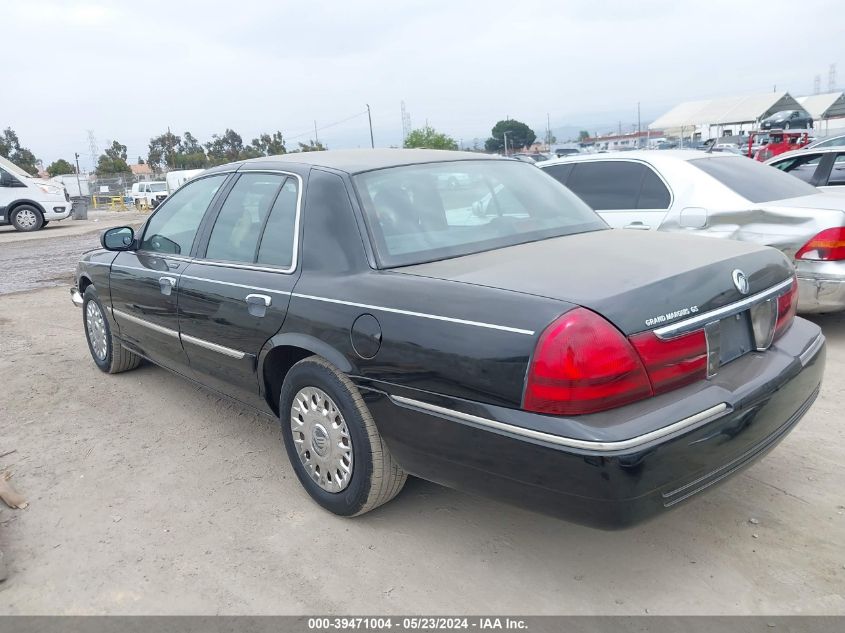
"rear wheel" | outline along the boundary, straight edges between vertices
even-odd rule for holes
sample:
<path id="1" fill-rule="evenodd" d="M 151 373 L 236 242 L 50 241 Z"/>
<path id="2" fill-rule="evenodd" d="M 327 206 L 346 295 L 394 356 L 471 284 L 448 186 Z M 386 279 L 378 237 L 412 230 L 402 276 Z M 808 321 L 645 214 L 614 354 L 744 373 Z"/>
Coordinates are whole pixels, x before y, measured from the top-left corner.
<path id="1" fill-rule="evenodd" d="M 141 363 L 141 357 L 124 348 L 116 338 L 112 335 L 105 311 L 93 285 L 89 285 L 84 292 L 82 310 L 84 327 L 90 353 L 97 367 L 103 372 L 113 374 L 118 373 L 136 368 Z"/>
<path id="2" fill-rule="evenodd" d="M 39 230 L 43 226 L 44 220 L 40 211 L 34 207 L 29 205 L 21 205 L 14 210 L 11 217 L 11 222 L 15 229 L 19 231 L 26 232 Z"/>
<path id="3" fill-rule="evenodd" d="M 379 433 L 371 415 L 359 392 L 347 377 L 322 358 L 311 356 L 294 365 L 288 373 L 282 387 L 279 406 L 283 438 L 288 456 L 300 482 L 312 498 L 325 509 L 342 516 L 356 516 L 367 512 L 392 499 L 402 488 L 408 475 L 394 461 Z"/>

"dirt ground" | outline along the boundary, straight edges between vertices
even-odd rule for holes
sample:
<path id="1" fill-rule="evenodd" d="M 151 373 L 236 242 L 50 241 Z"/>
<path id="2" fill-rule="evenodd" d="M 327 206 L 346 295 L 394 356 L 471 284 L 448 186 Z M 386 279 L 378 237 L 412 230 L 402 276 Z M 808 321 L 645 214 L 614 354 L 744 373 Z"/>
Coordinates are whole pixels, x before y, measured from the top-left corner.
<path id="1" fill-rule="evenodd" d="M 0 614 L 375 614 L 379 613 L 694 614 L 845 614 L 845 474 L 843 470 L 845 392 L 845 317 L 819 317 L 829 342 L 826 380 L 819 400 L 792 434 L 764 459 L 720 487 L 650 523 L 624 532 L 600 532 L 412 479 L 397 499 L 364 517 L 342 520 L 312 504 L 287 463 L 277 422 L 215 396 L 152 365 L 114 377 L 100 373 L 88 357 L 79 310 L 71 305 L 66 285 L 76 256 L 96 244 L 96 234 L 70 227 L 72 234 L 7 243 L 0 233 L 0 274 L 7 294 L 0 294 L 0 455 L 0 468 L 14 472 L 13 483 L 31 504 L 24 510 L 0 509 L 0 542 L 9 576 L 0 586 Z M 29 275 L 25 284 L 11 285 L 9 262 L 38 262 L 44 252 L 52 263 Z"/>

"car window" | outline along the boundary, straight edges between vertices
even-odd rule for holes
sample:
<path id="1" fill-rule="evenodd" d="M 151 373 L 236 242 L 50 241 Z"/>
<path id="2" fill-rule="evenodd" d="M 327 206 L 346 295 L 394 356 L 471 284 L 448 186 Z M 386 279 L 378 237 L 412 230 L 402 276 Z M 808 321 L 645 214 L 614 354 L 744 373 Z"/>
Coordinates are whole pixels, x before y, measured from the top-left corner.
<path id="1" fill-rule="evenodd" d="M 699 158 L 688 160 L 689 164 L 703 171 L 739 195 L 754 203 L 759 203 L 816 194 L 818 189 L 798 179 L 762 163 L 739 156 L 721 156 L 723 157 Z"/>
<path id="2" fill-rule="evenodd" d="M 147 224 L 141 244 L 142 250 L 174 254 L 189 254 L 198 228 L 205 212 L 215 194 L 226 178 L 227 174 L 220 174 L 193 181 L 165 200 L 150 219 Z"/>
<path id="3" fill-rule="evenodd" d="M 561 183 L 565 185 L 568 178 L 574 166 L 573 162 L 561 164 L 551 165 L 543 169 Z"/>
<path id="4" fill-rule="evenodd" d="M 587 161 L 576 164 L 566 183 L 568 187 L 593 209 L 602 211 L 617 210 L 628 210 L 637 208 L 637 202 L 643 179 L 647 169 L 643 164 L 627 161 Z"/>
<path id="5" fill-rule="evenodd" d="M 604 222 L 564 186 L 529 163 L 506 160 L 468 160 L 394 167 L 362 173 L 353 178 L 365 212 L 365 218 L 380 263 L 384 268 L 458 256 L 551 237 L 607 228 Z"/>
<path id="6" fill-rule="evenodd" d="M 285 178 L 282 174 L 246 173 L 240 176 L 223 203 L 210 235 L 205 258 L 225 261 L 254 263 L 259 238 L 267 215 Z"/>
<path id="7" fill-rule="evenodd" d="M 268 218 L 262 235 L 258 252 L 257 263 L 285 268 L 292 267 L 295 240 L 298 193 L 296 179 L 291 177 L 286 180 L 273 205 Z"/>
<path id="8" fill-rule="evenodd" d="M 645 166 L 645 171 L 643 175 L 642 185 L 639 193 L 637 209 L 668 209 L 671 202 L 671 196 L 669 190 L 663 182 L 651 168 Z"/>
<path id="9" fill-rule="evenodd" d="M 809 154 L 809 155 L 795 156 L 773 164 L 771 165 L 800 179 L 806 182 L 810 182 L 821 160 L 821 154 Z"/>

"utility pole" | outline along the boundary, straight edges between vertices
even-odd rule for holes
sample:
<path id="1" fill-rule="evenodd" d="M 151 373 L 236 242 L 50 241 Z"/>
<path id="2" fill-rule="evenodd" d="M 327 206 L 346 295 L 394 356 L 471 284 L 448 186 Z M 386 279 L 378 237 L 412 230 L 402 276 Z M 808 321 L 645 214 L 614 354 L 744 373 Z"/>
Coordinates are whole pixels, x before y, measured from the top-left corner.
<path id="1" fill-rule="evenodd" d="M 315 119 L 314 122 L 314 126 L 315 136 L 315 140 L 314 138 L 315 145 L 318 145 L 319 143 L 317 127 L 317 123 Z"/>
<path id="2" fill-rule="evenodd" d="M 367 112 L 368 116 L 369 126 L 371 141 L 371 148 L 374 148 L 374 141 L 372 124 L 371 113 L 369 104 L 365 104 L 367 108 Z"/>
<path id="3" fill-rule="evenodd" d="M 550 116 L 548 112 L 547 115 L 547 151 L 551 151 L 551 139 L 552 133 L 551 135 L 550 120 Z"/>
<path id="4" fill-rule="evenodd" d="M 80 179 L 79 176 L 80 169 L 79 162 L 79 153 L 77 152 L 75 153 L 76 171 L 76 177 L 78 188 L 78 196 L 82 196 Z"/>
<path id="5" fill-rule="evenodd" d="M 641 141 L 640 137 L 641 131 L 641 120 L 640 101 L 637 104 L 637 148 L 641 148 Z"/>
<path id="6" fill-rule="evenodd" d="M 507 131 L 503 132 L 504 146 L 505 154 L 506 158 L 508 156 L 507 139 Z"/>

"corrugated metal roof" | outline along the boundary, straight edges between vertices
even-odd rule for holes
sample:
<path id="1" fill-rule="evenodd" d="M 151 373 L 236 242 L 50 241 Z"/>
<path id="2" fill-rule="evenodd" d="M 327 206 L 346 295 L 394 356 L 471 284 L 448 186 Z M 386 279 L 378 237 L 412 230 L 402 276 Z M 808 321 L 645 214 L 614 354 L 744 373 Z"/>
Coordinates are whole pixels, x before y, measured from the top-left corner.
<path id="1" fill-rule="evenodd" d="M 796 99 L 808 113 L 815 119 L 820 119 L 845 116 L 845 93 L 841 92 L 828 93 L 801 97 Z"/>
<path id="2" fill-rule="evenodd" d="M 689 102 L 682 103 L 660 117 L 649 125 L 649 129 L 670 129 L 700 125 L 719 125 L 755 122 L 780 110 L 801 109 L 801 105 L 786 91 Z"/>

